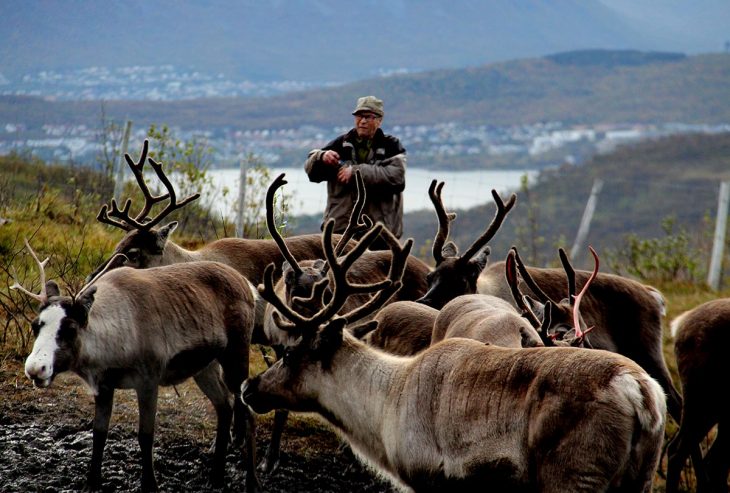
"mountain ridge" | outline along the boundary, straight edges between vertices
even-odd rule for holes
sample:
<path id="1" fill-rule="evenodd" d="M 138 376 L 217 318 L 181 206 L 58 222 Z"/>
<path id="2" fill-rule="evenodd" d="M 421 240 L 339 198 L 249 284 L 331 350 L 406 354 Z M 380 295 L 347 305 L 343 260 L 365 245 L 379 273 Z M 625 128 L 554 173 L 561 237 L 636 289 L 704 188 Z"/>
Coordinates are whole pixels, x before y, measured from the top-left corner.
<path id="1" fill-rule="evenodd" d="M 356 98 L 365 94 L 376 94 L 385 100 L 386 112 L 384 126 L 429 124 L 454 121 L 463 123 L 502 126 L 545 121 L 559 121 L 570 124 L 674 122 L 715 124 L 730 122 L 730 54 L 691 55 L 606 50 L 600 54 L 611 63 L 578 63 L 584 52 L 570 52 L 555 56 L 501 62 L 463 69 L 434 71 L 364 80 L 335 87 L 309 90 L 264 98 L 213 98 L 168 102 L 146 101 L 103 101 L 105 117 L 115 120 L 133 119 L 137 126 L 162 123 L 189 129 L 235 128 L 239 129 L 294 128 L 305 125 L 331 126 L 349 124 L 349 111 Z M 0 96 L 0 121 L 38 126 L 46 123 L 99 125 L 102 101 L 49 101 L 34 97 Z M 617 64 L 621 56 L 633 62 Z"/>
<path id="2" fill-rule="evenodd" d="M 175 0 L 104 2 L 73 0 L 58 2 L 51 0 L 7 0 L 0 3 L 0 70 L 7 77 L 19 77 L 33 71 L 88 67 L 174 64 L 192 69 L 252 79 L 288 79 L 327 82 L 350 82 L 397 70 L 420 71 L 441 68 L 457 68 L 564 51 L 596 48 L 677 51 L 693 54 L 722 49 L 726 34 L 719 20 L 730 18 L 730 9 L 717 0 L 693 2 L 693 16 L 687 15 L 688 8 L 675 2 L 658 5 L 642 0 L 643 9 L 613 0 L 497 0 L 483 3 L 464 0 L 371 0 L 346 5 L 336 0 L 255 1 L 251 0 Z"/>

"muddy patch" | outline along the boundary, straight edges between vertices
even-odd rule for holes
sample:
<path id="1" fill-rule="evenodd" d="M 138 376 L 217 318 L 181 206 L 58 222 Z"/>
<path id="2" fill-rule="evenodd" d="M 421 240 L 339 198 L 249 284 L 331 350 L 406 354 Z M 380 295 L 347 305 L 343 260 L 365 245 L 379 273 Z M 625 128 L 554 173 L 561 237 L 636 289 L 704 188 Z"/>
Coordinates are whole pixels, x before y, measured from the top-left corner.
<path id="1" fill-rule="evenodd" d="M 20 364 L 6 361 L 0 370 L 0 492 L 45 492 L 78 491 L 83 488 L 91 453 L 93 400 L 76 376 L 62 375 L 49 389 L 34 389 L 23 375 Z M 214 411 L 192 382 L 175 389 L 163 389 L 160 393 L 154 454 L 156 475 L 161 491 L 178 492 L 244 492 L 245 469 L 242 449 L 230 448 L 227 460 L 226 487 L 214 490 L 208 481 L 215 422 Z M 314 416 L 292 414 L 284 434 L 280 466 L 273 474 L 259 476 L 264 491 L 269 493 L 288 492 L 392 492 L 392 488 L 354 460 L 335 434 Z M 109 437 L 105 448 L 103 468 L 103 492 L 139 491 L 141 470 L 136 433 L 136 400 L 133 392 L 117 390 Z M 257 442 L 259 458 L 263 455 L 269 440 L 272 416 L 267 414 L 258 418 Z"/>

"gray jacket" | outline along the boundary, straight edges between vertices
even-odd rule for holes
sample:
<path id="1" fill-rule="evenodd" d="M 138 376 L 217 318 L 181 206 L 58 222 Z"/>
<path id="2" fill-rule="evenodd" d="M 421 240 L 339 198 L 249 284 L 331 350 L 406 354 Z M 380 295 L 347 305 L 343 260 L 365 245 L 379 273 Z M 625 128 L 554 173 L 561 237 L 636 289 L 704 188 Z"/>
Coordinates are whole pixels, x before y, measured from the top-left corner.
<path id="1" fill-rule="evenodd" d="M 334 233 L 342 233 L 347 225 L 351 211 L 357 198 L 357 191 L 354 177 L 347 185 L 337 181 L 337 166 L 331 166 L 324 163 L 322 157 L 326 150 L 334 150 L 338 152 L 344 165 L 351 165 L 354 171 L 359 170 L 364 181 L 366 193 L 366 203 L 363 211 L 375 222 L 381 221 L 399 239 L 403 231 L 403 213 L 402 192 L 405 187 L 406 152 L 398 139 L 378 129 L 373 139 L 369 154 L 365 162 L 357 163 L 355 144 L 357 137 L 356 130 L 352 130 L 336 138 L 321 149 L 310 150 L 305 166 L 305 170 L 311 182 L 327 181 L 328 200 L 322 223 L 333 217 L 335 221 Z"/>

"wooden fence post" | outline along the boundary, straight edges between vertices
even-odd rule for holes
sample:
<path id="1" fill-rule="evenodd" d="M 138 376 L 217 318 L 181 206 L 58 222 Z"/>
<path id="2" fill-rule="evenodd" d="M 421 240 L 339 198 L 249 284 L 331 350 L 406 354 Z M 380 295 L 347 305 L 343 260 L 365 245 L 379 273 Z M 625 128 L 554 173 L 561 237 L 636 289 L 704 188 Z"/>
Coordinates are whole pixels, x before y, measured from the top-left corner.
<path id="1" fill-rule="evenodd" d="M 575 240 L 570 252 L 570 258 L 572 262 L 576 262 L 576 260 L 580 254 L 580 250 L 585 242 L 590 228 L 590 225 L 595 209 L 597 198 L 603 186 L 603 180 L 597 177 L 594 181 L 589 198 L 587 202 Z"/>
<path id="2" fill-rule="evenodd" d="M 730 182 L 722 181 L 720 186 L 716 224 L 713 242 L 713 246 L 707 282 L 711 289 L 718 291 L 720 286 L 721 275 L 728 215 L 728 206 L 730 203 Z"/>
<path id="3" fill-rule="evenodd" d="M 244 214 L 246 203 L 246 184 L 247 178 L 246 178 L 248 162 L 248 159 L 242 159 L 240 164 L 239 187 L 238 208 L 236 218 L 236 236 L 240 238 L 244 238 Z"/>
<path id="4" fill-rule="evenodd" d="M 126 166 L 124 157 L 128 150 L 128 146 L 131 130 L 132 122 L 131 120 L 127 120 L 125 125 L 120 152 L 117 158 L 114 191 L 114 197 L 119 204 L 122 204 L 121 197 L 124 187 L 124 179 Z"/>

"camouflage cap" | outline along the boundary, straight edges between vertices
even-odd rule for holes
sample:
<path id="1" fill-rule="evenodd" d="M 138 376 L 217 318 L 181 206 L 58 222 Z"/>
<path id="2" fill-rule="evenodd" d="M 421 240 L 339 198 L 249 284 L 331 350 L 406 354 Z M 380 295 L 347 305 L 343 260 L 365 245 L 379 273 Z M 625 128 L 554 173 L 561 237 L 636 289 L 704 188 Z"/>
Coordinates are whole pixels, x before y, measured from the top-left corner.
<path id="1" fill-rule="evenodd" d="M 384 113 L 383 106 L 383 101 L 379 99 L 374 96 L 365 96 L 358 99 L 356 107 L 352 113 L 354 115 L 360 112 L 368 111 L 373 113 L 379 116 L 379 117 L 383 117 Z"/>

